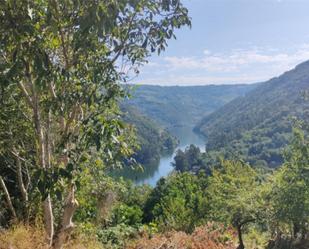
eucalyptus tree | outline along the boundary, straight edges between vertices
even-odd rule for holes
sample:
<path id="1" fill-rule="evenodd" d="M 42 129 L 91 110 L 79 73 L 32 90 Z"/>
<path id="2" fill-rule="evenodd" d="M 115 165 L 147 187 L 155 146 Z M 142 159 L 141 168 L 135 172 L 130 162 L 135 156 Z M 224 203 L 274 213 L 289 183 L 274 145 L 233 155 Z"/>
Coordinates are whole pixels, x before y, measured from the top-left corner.
<path id="1" fill-rule="evenodd" d="M 14 148 L 15 160 L 23 158 L 35 168 L 30 182 L 38 188 L 41 197 L 44 222 L 49 242 L 54 248 L 61 248 L 73 227 L 72 219 L 79 202 L 75 198 L 81 173 L 86 167 L 110 165 L 122 155 L 130 154 L 130 148 L 126 142 L 123 124 L 119 120 L 117 112 L 117 100 L 126 96 L 119 83 L 128 80 L 131 75 L 137 73 L 139 66 L 145 63 L 151 53 L 165 50 L 168 40 L 175 37 L 174 30 L 190 23 L 187 10 L 179 0 L 26 0 L 0 0 L 0 75 L 1 85 L 12 97 L 22 113 L 21 117 L 11 116 L 10 126 L 21 127 L 22 122 L 27 124 L 25 131 L 31 139 L 15 134 L 6 141 L 13 141 L 10 147 L 4 147 L 0 149 L 7 152 Z M 57 196 L 64 196 L 58 204 L 62 207 L 58 218 L 54 218 L 53 208 Z"/>

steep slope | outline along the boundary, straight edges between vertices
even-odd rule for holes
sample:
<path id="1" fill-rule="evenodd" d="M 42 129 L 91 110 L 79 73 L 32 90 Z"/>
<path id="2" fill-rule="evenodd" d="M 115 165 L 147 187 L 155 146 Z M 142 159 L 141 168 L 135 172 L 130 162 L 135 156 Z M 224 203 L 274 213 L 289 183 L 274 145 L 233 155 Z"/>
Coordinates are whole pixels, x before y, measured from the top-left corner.
<path id="1" fill-rule="evenodd" d="M 292 126 L 291 117 L 295 116 L 299 118 L 303 118 L 309 110 L 308 102 L 304 100 L 302 93 L 309 89 L 309 60 L 299 65 L 294 69 L 285 73 L 279 77 L 274 78 L 262 84 L 244 96 L 236 99 L 206 117 L 196 126 L 196 130 L 207 136 L 207 145 L 208 151 L 214 150 L 225 153 L 227 155 L 238 154 L 246 159 L 253 164 L 274 167 L 278 165 L 282 162 L 282 149 L 288 142 Z"/>
<path id="2" fill-rule="evenodd" d="M 139 163 L 146 165 L 153 163 L 157 163 L 161 155 L 167 153 L 172 153 L 177 144 L 177 139 L 173 136 L 165 129 L 150 119 L 141 114 L 137 109 L 131 106 L 124 106 L 124 104 L 121 108 L 124 114 L 123 119 L 124 121 L 134 126 L 136 130 L 137 139 L 140 149 L 136 153 L 134 157 Z"/>
<path id="3" fill-rule="evenodd" d="M 135 107 L 143 114 L 149 117 L 165 127 L 170 128 L 177 126 L 194 126 L 201 118 L 217 109 L 235 98 L 243 95 L 257 86 L 255 85 L 223 85 L 217 86 L 213 85 L 205 86 L 188 86 L 184 87 L 174 86 L 153 86 L 141 85 L 136 87 L 132 92 L 132 99 L 128 100 L 127 105 L 131 105 Z"/>

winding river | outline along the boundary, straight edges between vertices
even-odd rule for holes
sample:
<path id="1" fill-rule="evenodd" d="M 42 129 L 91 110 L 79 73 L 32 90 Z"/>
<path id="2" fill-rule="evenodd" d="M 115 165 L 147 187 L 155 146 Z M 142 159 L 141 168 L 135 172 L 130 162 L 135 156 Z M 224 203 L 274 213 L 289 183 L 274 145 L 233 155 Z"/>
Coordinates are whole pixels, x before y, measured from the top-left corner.
<path id="1" fill-rule="evenodd" d="M 167 176 L 173 169 L 172 163 L 174 157 L 177 150 L 180 149 L 184 150 L 188 146 L 191 144 L 198 146 L 203 152 L 205 149 L 205 143 L 203 139 L 195 133 L 193 132 L 192 127 L 175 127 L 171 133 L 176 136 L 179 140 L 179 144 L 172 154 L 168 155 L 161 156 L 159 163 L 155 165 L 147 165 L 144 170 L 135 170 L 127 169 L 121 174 L 126 178 L 130 179 L 138 185 L 143 184 L 148 184 L 155 187 L 157 181 L 162 177 Z"/>

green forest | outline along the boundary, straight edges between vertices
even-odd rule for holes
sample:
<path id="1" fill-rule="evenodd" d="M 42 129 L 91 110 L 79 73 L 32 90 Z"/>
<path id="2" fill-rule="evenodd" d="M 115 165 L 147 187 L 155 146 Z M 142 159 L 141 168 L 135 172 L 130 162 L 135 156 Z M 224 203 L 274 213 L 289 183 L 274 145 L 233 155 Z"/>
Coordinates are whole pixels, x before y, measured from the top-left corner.
<path id="1" fill-rule="evenodd" d="M 136 75 L 153 55 L 161 55 L 176 38 L 177 30 L 194 25 L 187 8 L 180 0 L 32 0 L 2 0 L 0 6 L 0 249 L 246 249 L 309 249 L 309 141 L 308 98 L 309 62 L 304 62 L 294 69 L 263 84 L 179 87 L 141 86 L 128 87 L 132 74 Z M 140 185 L 121 177 L 114 177 L 109 173 L 126 167 L 144 171 L 148 164 L 155 163 L 166 153 L 174 154 L 173 171 L 158 181 L 155 186 Z M 171 133 L 176 126 L 195 126 L 195 130 L 205 137 L 206 151 L 193 144 L 174 152 L 180 141 Z"/>
<path id="2" fill-rule="evenodd" d="M 153 163 L 158 163 L 161 154 L 165 154 L 172 153 L 176 146 L 178 142 L 176 137 L 172 135 L 167 129 L 159 125 L 153 120 L 143 115 L 135 108 L 131 106 L 124 106 L 120 109 L 122 109 L 123 115 L 123 119 L 127 124 L 131 125 L 133 130 L 135 130 L 136 140 L 136 147 L 134 153 L 132 157 L 136 162 L 146 166 Z"/>
<path id="3" fill-rule="evenodd" d="M 138 109 L 143 114 L 154 120 L 162 126 L 172 129 L 173 127 L 184 126 L 195 126 L 201 119 L 203 117 L 211 113 L 236 98 L 244 95 L 255 88 L 258 84 L 236 84 L 231 85 L 217 85 L 195 86 L 167 86 L 141 85 L 135 86 L 130 92 L 132 97 L 124 102 Z"/>
<path id="4" fill-rule="evenodd" d="M 243 97 L 237 98 L 204 118 L 199 123 L 194 129 L 207 137 L 207 149 L 209 152 L 213 151 L 216 157 L 217 152 L 221 153 L 230 158 L 239 158 L 244 160 L 257 167 L 275 168 L 282 164 L 283 160 L 283 149 L 289 142 L 291 138 L 293 124 L 295 119 L 308 120 L 308 111 L 309 103 L 306 96 L 309 89 L 308 83 L 309 79 L 308 68 L 309 70 L 309 62 L 304 62 L 294 69 L 268 81 L 260 84 L 253 90 Z"/>

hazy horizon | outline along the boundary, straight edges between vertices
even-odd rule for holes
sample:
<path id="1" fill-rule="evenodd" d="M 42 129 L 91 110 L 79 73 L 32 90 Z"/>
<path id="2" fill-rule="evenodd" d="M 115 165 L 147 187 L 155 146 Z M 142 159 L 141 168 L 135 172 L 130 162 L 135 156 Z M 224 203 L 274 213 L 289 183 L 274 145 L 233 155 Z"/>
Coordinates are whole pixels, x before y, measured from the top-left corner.
<path id="1" fill-rule="evenodd" d="M 160 55 L 149 58 L 149 63 L 140 69 L 140 75 L 132 81 L 132 83 L 146 85 L 210 85 L 249 84 L 266 81 L 294 68 L 298 64 L 309 59 L 309 37 L 306 25 L 309 21 L 309 17 L 306 10 L 309 9 L 309 1 L 301 0 L 236 0 L 232 1 L 228 0 L 185 0 L 184 5 L 189 9 L 189 14 L 192 18 L 192 29 L 186 28 L 176 32 L 177 40 L 171 41 L 166 52 Z"/>

